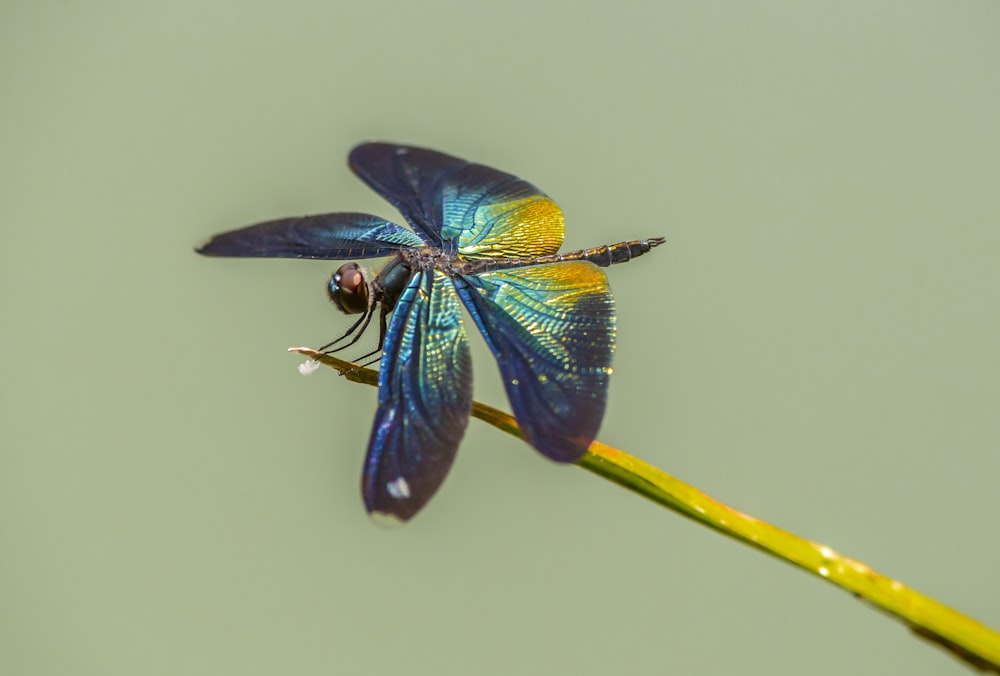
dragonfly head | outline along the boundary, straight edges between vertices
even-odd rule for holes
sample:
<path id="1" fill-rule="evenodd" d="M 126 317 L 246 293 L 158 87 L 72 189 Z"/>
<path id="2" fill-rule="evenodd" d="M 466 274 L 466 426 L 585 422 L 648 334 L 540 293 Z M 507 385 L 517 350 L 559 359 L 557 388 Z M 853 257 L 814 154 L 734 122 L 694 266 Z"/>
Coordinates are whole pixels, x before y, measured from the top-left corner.
<path id="1" fill-rule="evenodd" d="M 361 268 L 357 263 L 352 262 L 342 265 L 330 278 L 327 288 L 331 300 L 344 314 L 357 314 L 365 312 L 369 309 L 369 285 Z"/>

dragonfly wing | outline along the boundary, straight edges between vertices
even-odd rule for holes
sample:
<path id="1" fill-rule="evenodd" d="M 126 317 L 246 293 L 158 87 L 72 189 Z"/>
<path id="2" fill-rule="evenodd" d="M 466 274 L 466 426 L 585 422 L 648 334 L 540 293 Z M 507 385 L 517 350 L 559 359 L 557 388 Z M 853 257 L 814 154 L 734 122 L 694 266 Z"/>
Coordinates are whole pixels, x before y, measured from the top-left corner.
<path id="1" fill-rule="evenodd" d="M 472 370 L 468 343 L 461 316 L 460 303 L 451 279 L 437 271 L 416 273 L 396 303 L 387 333 L 379 377 L 378 405 L 362 477 L 362 493 L 368 512 L 407 521 L 427 503 L 446 478 L 467 425 L 472 403 Z"/>
<path id="2" fill-rule="evenodd" d="M 351 169 L 367 184 L 395 207 L 428 243 L 439 246 L 442 242 L 440 235 L 441 224 L 440 215 L 435 209 L 433 196 L 440 181 L 467 163 L 463 160 L 433 150 L 385 143 L 366 143 L 356 147 L 350 152 L 348 162 Z"/>
<path id="3" fill-rule="evenodd" d="M 427 243 L 470 258 L 529 257 L 555 253 L 563 241 L 564 221 L 560 208 L 535 186 L 510 174 L 428 149 L 382 143 L 369 143 L 358 146 L 350 153 L 349 162 L 352 169 L 370 186 L 396 207 Z"/>
<path id="4" fill-rule="evenodd" d="M 537 265 L 485 273 L 478 276 L 459 279 L 459 293 L 497 360 L 512 409 L 527 441 L 544 455 L 558 462 L 577 462 L 596 435 L 604 413 L 615 339 L 615 318 L 613 298 L 605 274 L 591 262 L 581 261 Z"/>
<path id="5" fill-rule="evenodd" d="M 211 256 L 236 257 L 307 258 L 318 259 L 373 258 L 389 255 L 398 249 L 423 246 L 423 241 L 411 231 L 376 216 L 358 213 L 335 213 L 322 215 L 287 218 L 260 223 L 216 235 L 195 250 L 199 253 Z"/>

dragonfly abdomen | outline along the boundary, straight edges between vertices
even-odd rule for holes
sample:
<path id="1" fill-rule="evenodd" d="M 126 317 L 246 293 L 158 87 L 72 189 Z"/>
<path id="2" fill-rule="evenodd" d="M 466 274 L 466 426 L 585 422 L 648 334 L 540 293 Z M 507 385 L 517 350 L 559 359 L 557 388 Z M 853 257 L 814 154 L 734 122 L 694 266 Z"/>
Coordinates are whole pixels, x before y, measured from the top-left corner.
<path id="1" fill-rule="evenodd" d="M 653 248 L 665 242 L 665 238 L 653 238 L 645 240 L 635 240 L 597 247 L 554 256 L 557 261 L 570 260 L 587 260 L 601 267 L 607 267 L 613 264 L 627 262 L 632 259 L 647 253 Z"/>
<path id="2" fill-rule="evenodd" d="M 664 243 L 666 238 L 659 237 L 642 240 L 635 240 L 564 253 L 528 258 L 484 259 L 473 260 L 462 259 L 463 267 L 455 271 L 465 274 L 476 274 L 491 271 L 533 265 L 570 261 L 587 260 L 600 267 L 607 267 L 614 264 L 625 262 L 649 252 L 653 248 Z"/>

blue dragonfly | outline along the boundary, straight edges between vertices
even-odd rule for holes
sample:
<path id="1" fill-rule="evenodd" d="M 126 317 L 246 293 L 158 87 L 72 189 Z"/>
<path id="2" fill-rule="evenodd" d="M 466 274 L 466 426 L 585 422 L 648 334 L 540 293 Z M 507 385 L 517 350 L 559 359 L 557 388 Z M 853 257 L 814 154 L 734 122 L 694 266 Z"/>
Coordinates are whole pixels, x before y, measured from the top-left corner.
<path id="1" fill-rule="evenodd" d="M 330 300 L 345 314 L 360 315 L 344 335 L 320 349 L 332 354 L 356 343 L 376 315 L 379 323 L 378 347 L 367 358 L 381 353 L 378 402 L 362 476 L 362 498 L 369 513 L 406 522 L 425 506 L 446 478 L 469 420 L 472 402 L 472 370 L 462 306 L 482 335 L 496 359 L 511 407 L 527 442 L 549 459 L 562 463 L 577 462 L 595 438 L 604 414 L 616 336 L 614 300 L 602 267 L 632 260 L 664 242 L 663 238 L 628 241 L 560 254 L 565 220 L 559 207 L 535 186 L 512 175 L 429 149 L 385 143 L 365 143 L 354 148 L 348 157 L 351 169 L 401 213 L 412 230 L 368 213 L 337 213 L 272 220 L 216 235 L 196 250 L 206 256 L 329 259 L 390 258 L 372 280 L 355 261 L 341 265 L 326 284 Z"/>

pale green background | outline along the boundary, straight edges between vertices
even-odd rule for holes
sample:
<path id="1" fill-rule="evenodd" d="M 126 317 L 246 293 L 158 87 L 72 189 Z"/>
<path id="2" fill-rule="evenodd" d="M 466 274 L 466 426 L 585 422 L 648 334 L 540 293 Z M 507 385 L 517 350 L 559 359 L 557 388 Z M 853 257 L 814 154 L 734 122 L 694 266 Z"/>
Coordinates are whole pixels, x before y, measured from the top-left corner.
<path id="1" fill-rule="evenodd" d="M 357 485 L 376 392 L 323 372 L 304 380 L 284 347 L 325 342 L 347 326 L 325 299 L 326 262 L 209 260 L 191 251 L 213 232 L 272 217 L 336 209 L 397 215 L 345 168 L 345 154 L 359 139 L 380 138 L 428 145 L 518 173 L 550 193 L 567 212 L 570 248 L 665 234 L 668 246 L 610 273 L 621 317 L 616 379 L 600 438 L 693 483 L 729 504 L 854 556 L 994 626 L 999 626 L 1000 326 L 1000 6 L 995 2 L 712 3 L 358 2 L 5 2 L 0 11 L 0 286 L 3 296 L 0 498 L 0 674 L 807 674 L 967 673 L 958 663 L 837 590 L 573 468 L 556 467 L 493 428 L 473 422 L 449 482 L 417 521 L 391 533 L 371 525 L 361 507 Z M 477 397 L 504 404 L 494 364 L 476 339 Z"/>

